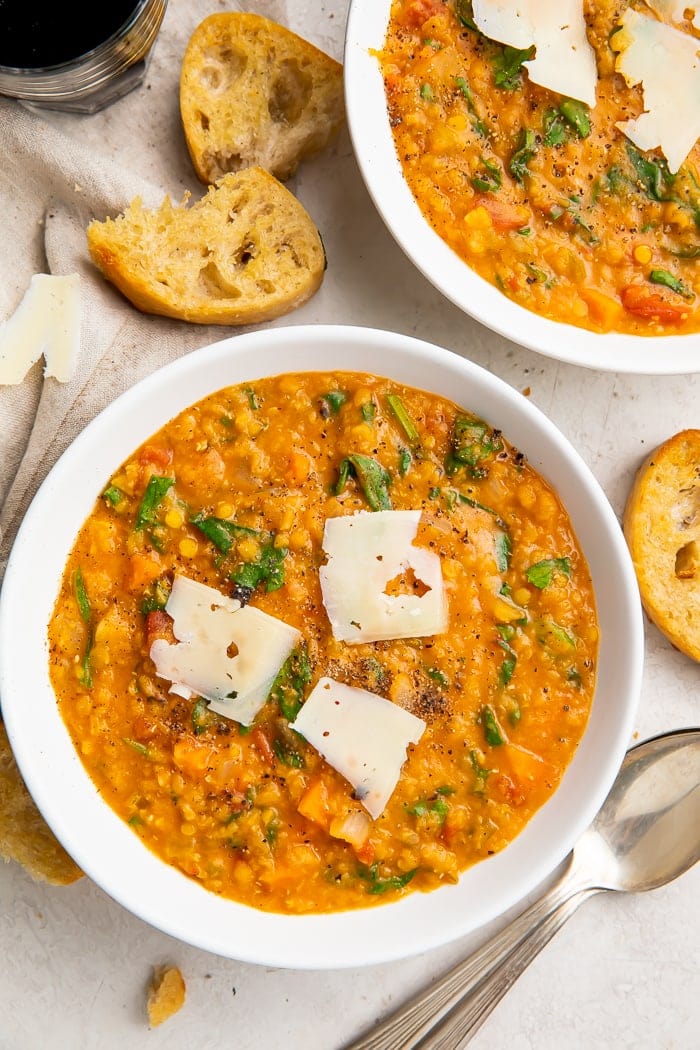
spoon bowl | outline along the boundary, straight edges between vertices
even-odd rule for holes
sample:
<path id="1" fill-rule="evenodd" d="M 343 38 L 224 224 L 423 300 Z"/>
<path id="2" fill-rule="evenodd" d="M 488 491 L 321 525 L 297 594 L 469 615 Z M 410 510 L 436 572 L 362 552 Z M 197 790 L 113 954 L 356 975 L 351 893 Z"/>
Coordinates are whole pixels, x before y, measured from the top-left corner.
<path id="1" fill-rule="evenodd" d="M 601 889 L 636 892 L 658 888 L 684 873 L 700 859 L 700 730 L 688 730 L 656 737 L 630 750 L 626 755 L 615 783 L 593 824 L 575 847 L 573 864 L 583 867 L 584 852 L 593 853 L 598 868 L 591 872 L 591 879 L 597 874 Z M 610 865 L 607 880 L 602 877 L 606 851 Z M 588 841 L 594 837 L 598 840 L 597 847 Z"/>
<path id="2" fill-rule="evenodd" d="M 684 729 L 649 739 L 627 752 L 615 781 L 599 813 L 570 854 L 564 872 L 550 890 L 474 954 L 436 981 L 427 992 L 393 1014 L 368 1036 L 355 1042 L 346 1050 L 455 1050 L 468 1042 L 518 977 L 584 900 L 601 891 L 638 892 L 658 888 L 683 874 L 700 859 L 700 729 Z"/>

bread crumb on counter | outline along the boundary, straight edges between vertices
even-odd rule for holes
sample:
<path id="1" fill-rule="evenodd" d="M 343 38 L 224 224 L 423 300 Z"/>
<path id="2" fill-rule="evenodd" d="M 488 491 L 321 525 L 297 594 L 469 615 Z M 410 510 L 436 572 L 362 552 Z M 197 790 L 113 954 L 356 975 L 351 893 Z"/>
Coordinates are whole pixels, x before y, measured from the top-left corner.
<path id="1" fill-rule="evenodd" d="M 179 969 L 173 966 L 156 966 L 154 970 L 147 997 L 147 1011 L 149 1024 L 152 1028 L 158 1026 L 167 1020 L 180 1010 L 184 1004 L 186 995 L 186 987 L 184 979 Z"/>

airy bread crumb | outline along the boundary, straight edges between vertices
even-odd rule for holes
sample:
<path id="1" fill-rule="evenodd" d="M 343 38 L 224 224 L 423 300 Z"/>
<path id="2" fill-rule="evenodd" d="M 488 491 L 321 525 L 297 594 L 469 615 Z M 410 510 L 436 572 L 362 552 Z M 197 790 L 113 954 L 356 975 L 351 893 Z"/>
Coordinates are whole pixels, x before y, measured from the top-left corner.
<path id="1" fill-rule="evenodd" d="M 652 452 L 639 469 L 626 505 L 623 524 L 638 580 L 642 602 L 649 617 L 677 648 L 695 660 L 700 662 L 700 430 L 685 430 L 673 436 Z"/>
<path id="2" fill-rule="evenodd" d="M 185 1002 L 186 988 L 182 974 L 178 967 L 155 967 L 147 998 L 147 1013 L 150 1026 L 155 1027 L 161 1024 L 181 1009 Z"/>
<path id="3" fill-rule="evenodd" d="M 283 181 L 293 174 L 302 158 L 322 150 L 344 122 L 342 65 L 286 28 L 257 14 L 229 12 L 209 16 L 196 28 L 188 44 L 182 63 L 180 86 L 180 109 L 187 145 L 198 177 L 205 183 L 214 182 L 225 173 L 254 165 L 261 166 Z"/>
<path id="4" fill-rule="evenodd" d="M 0 856 L 6 861 L 17 861 L 36 880 L 58 885 L 70 884 L 82 876 L 82 872 L 62 847 L 45 822 L 25 786 L 12 753 L 4 725 L 0 720 Z"/>
<path id="5" fill-rule="evenodd" d="M 90 255 L 103 274 L 140 310 L 202 324 L 245 325 L 265 322 L 299 307 L 313 295 L 323 280 L 326 256 L 316 226 L 298 200 L 270 174 L 260 168 L 253 168 L 225 176 L 192 206 L 172 204 L 168 197 L 157 210 L 146 210 L 137 197 L 119 218 L 91 222 L 86 233 Z"/>

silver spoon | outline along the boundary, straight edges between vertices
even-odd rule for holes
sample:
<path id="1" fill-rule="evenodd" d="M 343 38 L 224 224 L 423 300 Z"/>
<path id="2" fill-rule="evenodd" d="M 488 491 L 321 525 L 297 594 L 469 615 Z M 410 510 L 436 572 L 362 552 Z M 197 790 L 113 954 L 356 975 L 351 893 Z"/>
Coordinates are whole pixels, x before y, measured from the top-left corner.
<path id="1" fill-rule="evenodd" d="M 686 871 L 700 859 L 700 729 L 687 729 L 652 738 L 628 751 L 612 789 L 591 827 L 585 832 L 569 857 L 565 871 L 550 890 L 491 940 L 418 997 L 389 1017 L 369 1034 L 348 1046 L 348 1050 L 457 1050 L 469 1041 L 518 977 L 584 900 L 601 891 L 637 892 L 661 887 Z"/>

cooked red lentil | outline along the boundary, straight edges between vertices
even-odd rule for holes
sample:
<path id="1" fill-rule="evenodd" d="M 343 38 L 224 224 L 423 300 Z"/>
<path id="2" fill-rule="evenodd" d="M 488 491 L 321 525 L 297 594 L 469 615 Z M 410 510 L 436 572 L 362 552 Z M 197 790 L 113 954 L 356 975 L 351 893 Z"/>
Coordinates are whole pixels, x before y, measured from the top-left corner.
<path id="1" fill-rule="evenodd" d="M 617 331 L 640 335 L 679 334 L 700 331 L 700 142 L 674 176 L 660 153 L 641 153 L 615 126 L 615 122 L 637 117 L 643 110 L 641 88 L 629 88 L 615 70 L 614 31 L 629 0 L 584 0 L 584 12 L 598 67 L 597 106 L 592 109 L 530 83 L 520 64 L 526 55 L 488 40 L 473 27 L 469 0 L 393 0 L 384 52 L 380 55 L 396 149 L 407 181 L 426 219 L 463 260 L 511 299 L 540 315 L 596 331 Z M 688 21 L 683 29 L 700 37 Z"/>
<path id="2" fill-rule="evenodd" d="M 76 539 L 49 628 L 51 675 L 61 711 L 83 763 L 107 802 L 153 852 L 214 892 L 269 911 L 321 912 L 366 906 L 416 889 L 430 890 L 506 845 L 554 791 L 584 731 L 594 687 L 598 632 L 590 576 L 567 515 L 556 494 L 497 430 L 440 397 L 361 373 L 307 373 L 271 378 L 217 392 L 173 419 L 115 473 Z M 350 645 L 333 640 L 320 589 L 321 542 L 326 518 L 375 509 L 378 497 L 394 509 L 422 509 L 417 543 L 439 554 L 449 607 L 449 629 L 445 635 Z M 303 640 L 284 666 L 252 728 L 212 714 L 201 699 L 182 700 L 157 676 L 148 652 L 155 637 L 172 638 L 172 621 L 163 609 L 176 572 L 249 602 L 301 630 Z M 424 736 L 409 752 L 398 784 L 381 818 L 371 822 L 346 781 L 289 726 L 316 681 L 323 675 L 378 693 L 426 720 Z M 421 584 L 396 578 L 395 590 Z"/>

